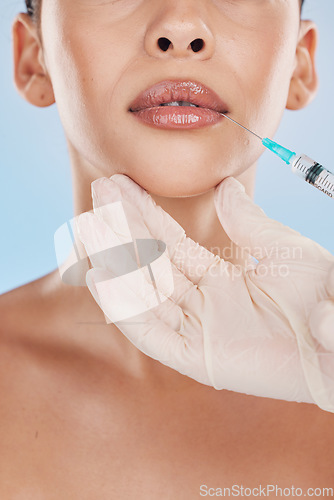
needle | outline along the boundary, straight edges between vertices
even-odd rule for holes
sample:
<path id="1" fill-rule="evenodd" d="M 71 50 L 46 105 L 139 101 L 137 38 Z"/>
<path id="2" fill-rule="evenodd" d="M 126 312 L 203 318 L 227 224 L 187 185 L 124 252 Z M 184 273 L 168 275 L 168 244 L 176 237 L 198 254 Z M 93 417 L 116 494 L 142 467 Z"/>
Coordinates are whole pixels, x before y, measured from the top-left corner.
<path id="1" fill-rule="evenodd" d="M 230 120 L 244 129 L 252 134 L 258 138 L 262 141 L 263 139 L 261 137 L 250 130 L 242 125 L 231 118 L 223 113 L 219 113 L 221 114 Z"/>

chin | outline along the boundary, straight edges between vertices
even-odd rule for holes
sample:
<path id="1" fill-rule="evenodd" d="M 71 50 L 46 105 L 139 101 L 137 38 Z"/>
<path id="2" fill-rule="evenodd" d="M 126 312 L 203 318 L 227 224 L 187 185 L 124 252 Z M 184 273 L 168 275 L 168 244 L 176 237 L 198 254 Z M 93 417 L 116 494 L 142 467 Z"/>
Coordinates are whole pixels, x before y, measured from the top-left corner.
<path id="1" fill-rule="evenodd" d="M 201 171 L 182 169 L 167 169 L 151 170 L 147 169 L 140 171 L 137 168 L 136 171 L 131 170 L 122 172 L 133 180 L 151 194 L 158 196 L 171 198 L 178 197 L 188 197 L 202 194 L 212 189 L 222 180 L 221 176 L 208 175 L 203 169 Z"/>

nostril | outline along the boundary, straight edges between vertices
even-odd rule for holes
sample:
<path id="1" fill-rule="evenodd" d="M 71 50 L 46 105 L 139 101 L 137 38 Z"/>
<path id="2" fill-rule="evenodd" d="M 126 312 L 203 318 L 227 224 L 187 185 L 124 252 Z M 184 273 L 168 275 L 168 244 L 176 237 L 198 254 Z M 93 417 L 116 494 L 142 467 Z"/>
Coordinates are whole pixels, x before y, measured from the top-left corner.
<path id="1" fill-rule="evenodd" d="M 193 51 L 196 52 L 200 51 L 203 47 L 204 45 L 204 41 L 201 39 L 196 39 L 190 44 Z"/>
<path id="2" fill-rule="evenodd" d="M 159 37 L 158 44 L 159 48 L 164 51 L 167 51 L 171 43 L 167 38 L 163 37 L 161 37 L 160 39 Z"/>

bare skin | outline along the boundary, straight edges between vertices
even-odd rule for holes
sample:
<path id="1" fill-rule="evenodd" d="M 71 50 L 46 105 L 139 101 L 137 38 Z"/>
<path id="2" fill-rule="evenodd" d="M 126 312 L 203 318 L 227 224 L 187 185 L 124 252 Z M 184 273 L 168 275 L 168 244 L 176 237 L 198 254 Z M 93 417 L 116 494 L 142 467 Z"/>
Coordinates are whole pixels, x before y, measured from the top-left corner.
<path id="1" fill-rule="evenodd" d="M 0 497 L 8 499 L 44 500 L 64 498 L 138 499 L 200 498 L 199 486 L 230 487 L 234 484 L 250 487 L 271 484 L 284 488 L 298 487 L 303 489 L 333 486 L 334 434 L 333 416 L 314 405 L 254 397 L 227 391 L 219 391 L 198 383 L 143 355 L 140 360 L 130 343 L 125 347 L 123 335 L 112 325 L 106 325 L 102 314 L 87 290 L 83 291 L 84 309 L 73 307 L 77 302 L 74 291 L 58 296 L 44 295 L 43 290 L 49 279 L 43 278 L 2 297 L 1 359 L 0 370 L 1 414 Z M 84 321 L 94 321 L 88 326 Z"/>
<path id="2" fill-rule="evenodd" d="M 273 484 L 305 488 L 334 486 L 333 470 L 334 448 L 334 424 L 332 415 L 312 405 L 249 396 L 204 386 L 148 357 L 136 349 L 113 324 L 106 324 L 102 313 L 87 289 L 62 284 L 57 270 L 41 279 L 3 295 L 0 300 L 0 390 L 2 403 L 0 415 L 0 473 L 0 499 L 111 499 L 200 498 L 199 485 L 218 486 Z M 49 106 L 56 101 L 65 130 L 73 172 L 75 215 L 91 209 L 90 182 L 99 177 L 124 172 L 149 191 L 153 198 L 180 223 L 189 236 L 208 248 L 223 251 L 231 245 L 216 216 L 213 201 L 214 187 L 226 176 L 233 175 L 244 184 L 247 192 L 252 196 L 259 146 L 251 141 L 246 149 L 247 135 L 226 123 L 193 132 L 181 131 L 177 134 L 153 130 L 132 121 L 127 110 L 132 99 L 149 85 L 170 77 L 201 80 L 227 100 L 236 119 L 258 132 L 273 136 L 285 107 L 298 110 L 312 101 L 318 84 L 313 61 L 317 37 L 314 23 L 303 21 L 299 27 L 297 1 L 205 2 L 162 2 L 98 2 L 43 0 L 41 31 L 43 45 L 35 25 L 22 13 L 13 22 L 15 84 L 22 97 L 36 106 Z M 160 53 L 155 43 L 160 35 L 172 39 L 173 51 Z M 191 40 L 201 37 L 205 40 L 204 50 L 194 54 L 186 50 Z M 201 78 L 205 66 L 207 78 Z"/>

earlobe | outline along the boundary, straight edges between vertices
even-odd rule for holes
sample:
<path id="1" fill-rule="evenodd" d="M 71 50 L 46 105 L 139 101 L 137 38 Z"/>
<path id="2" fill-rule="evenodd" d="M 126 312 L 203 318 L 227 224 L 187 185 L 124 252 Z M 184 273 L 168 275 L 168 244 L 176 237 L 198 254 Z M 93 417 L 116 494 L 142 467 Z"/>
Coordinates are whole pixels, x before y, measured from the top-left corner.
<path id="1" fill-rule="evenodd" d="M 51 81 L 42 62 L 43 58 L 42 54 L 43 50 L 39 38 L 37 31 L 37 27 L 26 13 L 20 13 L 15 18 L 12 25 L 13 52 L 14 62 L 14 84 L 20 95 L 27 101 L 35 106 L 44 107 L 54 104 L 55 100 Z"/>
<path id="2" fill-rule="evenodd" d="M 296 64 L 293 74 L 291 78 L 289 91 L 286 108 L 292 110 L 298 110 L 304 108 L 313 100 L 316 95 L 318 87 L 318 78 L 315 65 L 315 57 L 318 39 L 318 34 L 316 25 L 311 21 L 303 21 L 301 23 L 299 39 L 296 49 Z"/>

